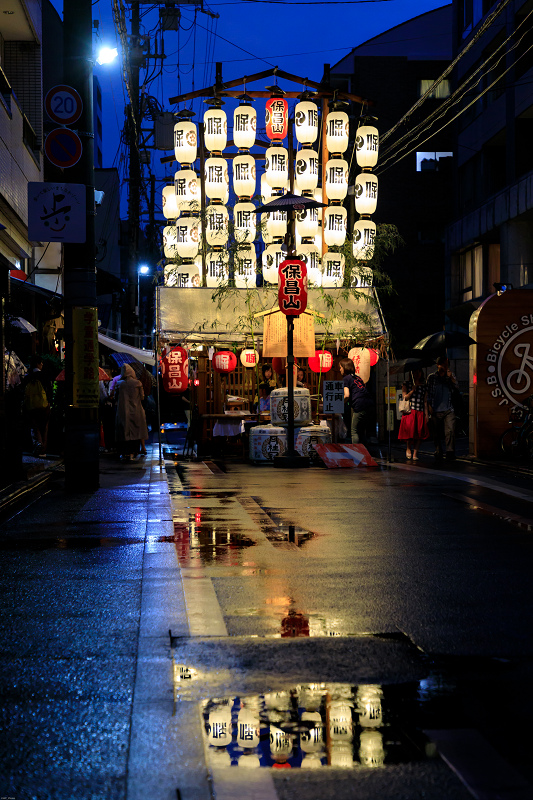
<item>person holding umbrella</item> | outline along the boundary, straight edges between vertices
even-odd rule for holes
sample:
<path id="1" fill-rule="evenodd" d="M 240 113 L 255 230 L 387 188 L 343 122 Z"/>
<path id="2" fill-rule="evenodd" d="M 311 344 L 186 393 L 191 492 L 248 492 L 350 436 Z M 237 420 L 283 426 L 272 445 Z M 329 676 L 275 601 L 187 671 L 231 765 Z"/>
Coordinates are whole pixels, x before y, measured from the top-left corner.
<path id="1" fill-rule="evenodd" d="M 452 395 L 457 386 L 457 380 L 449 367 L 449 359 L 445 356 L 440 356 L 437 360 L 437 371 L 428 376 L 427 383 L 427 403 L 432 425 L 432 430 L 435 446 L 435 458 L 440 461 L 443 457 L 442 441 L 445 440 L 446 460 L 455 460 L 455 414 L 452 401 Z"/>
<path id="2" fill-rule="evenodd" d="M 407 440 L 406 455 L 407 460 L 418 461 L 418 450 L 421 440 L 429 439 L 429 431 L 427 423 L 426 385 L 421 367 L 416 369 L 411 373 L 413 385 L 406 383 L 402 386 L 403 399 L 410 401 L 410 412 L 402 416 L 398 436 L 398 440 Z"/>

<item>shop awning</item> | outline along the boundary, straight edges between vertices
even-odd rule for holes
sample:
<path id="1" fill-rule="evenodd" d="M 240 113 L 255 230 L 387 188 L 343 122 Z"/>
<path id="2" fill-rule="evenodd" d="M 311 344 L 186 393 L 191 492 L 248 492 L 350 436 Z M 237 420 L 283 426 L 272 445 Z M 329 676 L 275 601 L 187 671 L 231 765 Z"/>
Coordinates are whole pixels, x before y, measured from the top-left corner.
<path id="1" fill-rule="evenodd" d="M 98 335 L 98 339 L 100 343 L 117 352 L 124 352 L 129 354 L 141 363 L 153 365 L 155 364 L 155 356 L 153 351 L 145 350 L 131 346 L 119 341 L 113 339 L 99 332 Z"/>
<path id="2" fill-rule="evenodd" d="M 242 343 L 250 340 L 251 330 L 250 315 L 253 319 L 253 332 L 260 344 L 263 330 L 263 317 L 252 317 L 256 313 L 277 306 L 277 287 L 263 287 L 251 292 L 244 289 L 223 291 L 213 300 L 214 288 L 194 288 L 158 287 L 158 320 L 160 335 L 164 340 L 206 344 L 227 343 Z M 325 290 L 333 305 L 328 304 L 320 289 L 309 289 L 308 307 L 324 315 L 324 319 L 315 318 L 315 335 L 322 338 L 326 333 L 328 338 L 347 337 L 365 339 L 386 335 L 387 331 L 373 289 L 361 289 L 357 298 L 342 289 L 329 289 Z M 357 319 L 351 318 L 355 314 Z"/>

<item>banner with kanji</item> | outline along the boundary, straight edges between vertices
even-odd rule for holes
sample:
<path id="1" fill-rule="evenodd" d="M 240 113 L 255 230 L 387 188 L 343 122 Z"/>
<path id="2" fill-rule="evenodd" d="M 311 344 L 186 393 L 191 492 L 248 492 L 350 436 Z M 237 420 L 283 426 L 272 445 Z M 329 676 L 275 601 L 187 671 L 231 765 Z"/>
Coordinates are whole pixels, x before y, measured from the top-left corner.
<path id="1" fill-rule="evenodd" d="M 287 357 L 287 317 L 279 311 L 267 315 L 264 319 L 263 340 L 263 357 Z M 315 355 L 315 336 L 313 315 L 306 313 L 294 318 L 293 349 L 293 354 L 298 357 L 309 357 Z"/>
<path id="2" fill-rule="evenodd" d="M 73 307 L 72 312 L 73 344 L 73 406 L 77 408 L 99 408 L 99 357 L 98 334 L 98 309 L 94 307 Z"/>

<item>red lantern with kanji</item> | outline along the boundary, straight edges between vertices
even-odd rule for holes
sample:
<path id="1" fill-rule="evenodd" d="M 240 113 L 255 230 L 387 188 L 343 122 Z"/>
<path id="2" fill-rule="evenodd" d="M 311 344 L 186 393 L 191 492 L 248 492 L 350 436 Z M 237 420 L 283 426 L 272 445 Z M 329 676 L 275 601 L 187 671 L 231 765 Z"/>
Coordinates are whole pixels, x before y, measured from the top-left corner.
<path id="1" fill-rule="evenodd" d="M 369 349 L 370 363 L 371 367 L 376 365 L 379 359 L 379 352 L 375 349 Z"/>
<path id="2" fill-rule="evenodd" d="M 308 357 L 308 363 L 311 370 L 316 373 L 321 372 L 327 372 L 333 367 L 333 356 L 329 351 L 322 350 L 318 351 L 315 351 L 315 357 Z"/>
<path id="3" fill-rule="evenodd" d="M 173 348 L 166 356 L 161 359 L 161 373 L 164 390 L 170 393 L 183 393 L 188 387 L 188 358 L 186 350 L 179 346 Z"/>
<path id="4" fill-rule="evenodd" d="M 278 301 L 280 310 L 286 315 L 295 316 L 299 315 L 305 311 L 307 304 L 307 269 L 306 265 L 303 261 L 296 259 L 288 259 L 281 262 L 278 269 Z"/>
<path id="5" fill-rule="evenodd" d="M 235 370 L 237 363 L 237 357 L 232 351 L 220 351 L 213 354 L 212 364 L 214 371 L 220 373 L 229 373 Z"/>
<path id="6" fill-rule="evenodd" d="M 266 134 L 270 140 L 281 140 L 286 137 L 288 129 L 288 103 L 284 98 L 278 97 L 272 97 L 266 101 L 266 114 L 265 118 Z"/>
<path id="7" fill-rule="evenodd" d="M 272 362 L 272 367 L 274 372 L 279 375 L 284 375 L 286 368 L 286 359 L 281 357 L 273 357 Z"/>
<path id="8" fill-rule="evenodd" d="M 347 356 L 353 361 L 356 374 L 362 379 L 364 383 L 367 383 L 370 377 L 370 350 L 361 347 L 351 348 Z"/>

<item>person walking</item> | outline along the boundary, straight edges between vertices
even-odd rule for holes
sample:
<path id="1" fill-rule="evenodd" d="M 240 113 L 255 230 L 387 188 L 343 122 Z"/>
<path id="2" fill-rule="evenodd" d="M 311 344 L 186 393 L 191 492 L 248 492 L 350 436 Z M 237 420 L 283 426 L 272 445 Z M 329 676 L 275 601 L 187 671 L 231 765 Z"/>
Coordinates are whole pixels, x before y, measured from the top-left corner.
<path id="1" fill-rule="evenodd" d="M 443 439 L 445 443 L 446 460 L 455 460 L 455 414 L 452 401 L 453 390 L 457 388 L 457 379 L 450 369 L 448 358 L 441 355 L 437 360 L 437 371 L 429 375 L 427 381 L 427 404 L 430 417 L 433 437 L 435 445 L 435 458 L 440 461 L 444 455 L 442 445 Z"/>
<path id="2" fill-rule="evenodd" d="M 115 436 L 117 453 L 126 459 L 133 461 L 139 450 L 140 443 L 148 437 L 145 413 L 142 403 L 144 393 L 141 382 L 136 377 L 133 368 L 128 364 L 123 364 L 121 370 L 121 377 L 115 387 L 115 395 L 117 399 L 117 404 L 115 428 Z"/>
<path id="3" fill-rule="evenodd" d="M 407 460 L 417 461 L 420 441 L 429 438 L 429 431 L 427 422 L 428 412 L 426 401 L 426 386 L 422 369 L 416 369 L 411 373 L 412 385 L 407 383 L 402 386 L 402 397 L 410 402 L 410 411 L 402 416 L 397 440 L 407 440 L 406 455 Z"/>
<path id="4" fill-rule="evenodd" d="M 47 444 L 50 415 L 50 401 L 51 391 L 49 382 L 44 377 L 42 372 L 43 361 L 40 355 L 32 356 L 29 373 L 24 380 L 24 390 L 23 409 L 26 415 L 30 429 L 34 455 L 42 458 L 46 457 Z"/>
<path id="5" fill-rule="evenodd" d="M 351 444 L 366 443 L 366 428 L 369 416 L 374 404 L 373 399 L 359 375 L 355 374 L 355 367 L 353 362 L 350 358 L 345 358 L 340 361 L 339 367 L 344 384 L 344 399 L 345 403 L 349 403 L 351 410 Z"/>

